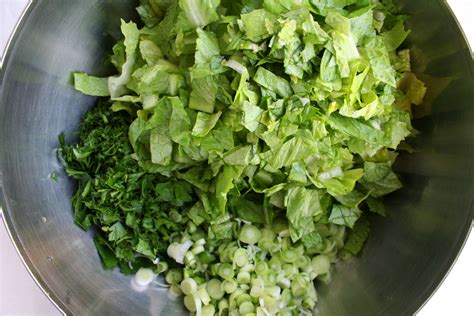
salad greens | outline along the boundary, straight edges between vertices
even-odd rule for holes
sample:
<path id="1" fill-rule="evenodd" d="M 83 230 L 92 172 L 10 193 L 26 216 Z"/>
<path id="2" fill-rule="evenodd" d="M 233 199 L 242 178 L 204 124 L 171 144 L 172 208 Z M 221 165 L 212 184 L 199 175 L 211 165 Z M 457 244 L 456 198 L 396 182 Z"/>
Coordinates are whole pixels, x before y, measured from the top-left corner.
<path id="1" fill-rule="evenodd" d="M 70 145 L 61 137 L 59 154 L 68 174 L 78 180 L 78 189 L 73 199 L 75 222 L 85 230 L 97 227 L 95 242 L 105 268 L 119 267 L 123 273 L 135 273 L 140 268 L 149 268 L 158 273 L 164 272 L 172 293 L 184 296 L 185 307 L 199 315 L 227 314 L 232 315 L 286 315 L 311 314 L 317 300 L 313 280 L 329 281 L 331 263 L 359 253 L 369 233 L 368 212 L 385 215 L 381 198 L 403 186 L 392 169 L 400 143 L 416 132 L 411 125 L 411 106 L 422 104 L 426 88 L 410 70 L 410 52 L 401 47 L 409 33 L 404 26 L 405 16 L 398 15 L 392 2 L 385 0 L 178 0 L 143 0 L 137 9 L 143 24 L 121 21 L 124 39 L 115 44 L 110 60 L 119 74 L 106 78 L 98 78 L 82 73 L 74 73 L 75 88 L 85 94 L 105 98 L 85 116 L 81 125 L 78 144 Z"/>

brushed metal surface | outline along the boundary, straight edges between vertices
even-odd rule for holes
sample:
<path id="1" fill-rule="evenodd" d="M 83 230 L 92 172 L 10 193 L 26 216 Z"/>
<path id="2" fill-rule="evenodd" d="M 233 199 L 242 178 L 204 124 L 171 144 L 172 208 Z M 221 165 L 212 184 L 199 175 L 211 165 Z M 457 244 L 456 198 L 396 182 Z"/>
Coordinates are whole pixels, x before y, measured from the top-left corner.
<path id="1" fill-rule="evenodd" d="M 64 131 L 71 140 L 83 113 L 95 103 L 95 99 L 76 92 L 70 86 L 70 72 L 79 70 L 105 76 L 110 70 L 103 67 L 104 58 L 119 35 L 119 17 L 133 17 L 134 2 L 123 0 L 79 0 L 34 1 L 20 27 L 6 56 L 0 79 L 0 182 L 3 186 L 5 219 L 17 246 L 30 270 L 56 303 L 67 313 L 81 315 L 182 315 L 180 302 L 169 300 L 166 289 L 155 287 L 141 293 L 134 291 L 130 284 L 130 277 L 102 270 L 90 233 L 85 233 L 73 224 L 70 200 L 75 185 L 65 175 L 56 158 L 57 135 Z M 412 315 L 433 292 L 453 263 L 463 243 L 473 219 L 474 167 L 474 68 L 470 53 L 458 27 L 444 2 L 428 0 L 402 1 L 404 11 L 412 15 L 410 46 L 413 50 L 415 69 L 424 75 L 430 91 L 427 102 L 432 114 L 418 119 L 415 125 L 422 133 L 414 142 L 418 152 L 410 155 L 402 155 L 397 165 L 406 188 L 387 199 L 388 218 L 375 218 L 370 239 L 360 258 L 337 265 L 332 284 L 320 287 L 320 310 L 322 315 Z M 50 181 L 52 171 L 60 176 L 58 182 Z"/>

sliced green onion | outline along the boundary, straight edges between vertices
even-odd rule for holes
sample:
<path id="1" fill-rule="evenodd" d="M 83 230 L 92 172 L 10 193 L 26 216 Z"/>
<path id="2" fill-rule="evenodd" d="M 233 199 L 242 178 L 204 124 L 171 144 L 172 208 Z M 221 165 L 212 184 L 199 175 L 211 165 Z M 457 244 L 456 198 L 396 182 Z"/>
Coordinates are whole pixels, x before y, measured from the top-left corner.
<path id="1" fill-rule="evenodd" d="M 228 244 L 223 243 L 221 244 L 220 244 L 217 250 L 217 252 L 219 255 L 223 253 L 228 245 Z"/>
<path id="2" fill-rule="evenodd" d="M 211 275 L 216 276 L 219 274 L 219 270 L 221 266 L 221 263 L 215 263 L 210 266 L 210 269 Z"/>
<path id="3" fill-rule="evenodd" d="M 271 230 L 276 234 L 279 234 L 289 229 L 288 224 L 286 220 L 279 219 L 272 222 Z"/>
<path id="4" fill-rule="evenodd" d="M 206 245 L 206 239 L 204 238 L 202 238 L 194 242 L 193 247 L 197 247 Z"/>
<path id="5" fill-rule="evenodd" d="M 285 263 L 284 262 L 281 257 L 281 252 L 273 254 L 273 255 L 269 261 L 269 267 L 272 268 L 274 266 L 281 266 Z M 281 270 L 281 269 L 282 268 L 278 269 Z"/>
<path id="6" fill-rule="evenodd" d="M 255 265 L 251 264 L 246 264 L 245 266 L 241 267 L 239 271 L 242 272 L 253 272 L 255 269 Z"/>
<path id="7" fill-rule="evenodd" d="M 195 262 L 196 264 L 196 259 L 194 255 L 191 251 L 188 251 L 184 256 L 184 263 L 188 266 L 194 266 Z"/>
<path id="8" fill-rule="evenodd" d="M 262 237 L 258 242 L 258 247 L 267 252 L 273 251 L 275 246 L 275 244 L 273 241 L 273 239 L 268 239 L 270 238 Z"/>
<path id="9" fill-rule="evenodd" d="M 306 267 L 311 265 L 311 259 L 307 256 L 300 256 L 296 262 L 295 263 L 298 268 L 303 269 Z"/>
<path id="10" fill-rule="evenodd" d="M 261 234 L 262 238 L 266 238 L 271 240 L 275 239 L 276 235 L 271 229 L 267 228 L 263 228 L 262 230 L 261 228 Z"/>
<path id="11" fill-rule="evenodd" d="M 252 313 L 255 311 L 255 307 L 252 302 L 246 301 L 239 305 L 239 312 L 241 315 L 245 315 L 251 313 Z"/>
<path id="12" fill-rule="evenodd" d="M 205 251 L 205 250 L 204 246 L 199 246 L 192 248 L 191 251 L 194 255 L 197 255 Z"/>
<path id="13" fill-rule="evenodd" d="M 278 235 L 280 236 L 279 241 L 280 239 L 279 243 L 281 246 L 283 250 L 289 249 L 293 248 L 294 245 L 292 244 L 290 239 L 287 234 L 281 234 L 284 232 L 282 232 Z"/>
<path id="14" fill-rule="evenodd" d="M 165 261 L 160 261 L 159 263 L 158 261 L 157 267 L 157 269 L 156 267 L 158 273 L 162 273 L 168 270 L 169 266 L 167 262 Z"/>
<path id="15" fill-rule="evenodd" d="M 330 269 L 331 265 L 331 263 L 328 257 L 324 255 L 320 255 L 313 258 L 311 264 L 313 271 L 319 275 L 327 273 Z"/>
<path id="16" fill-rule="evenodd" d="M 222 249 L 219 254 L 220 260 L 223 263 L 228 263 L 232 262 L 233 255 L 237 249 L 239 249 L 237 245 L 231 244 L 228 245 L 228 246 Z"/>
<path id="17" fill-rule="evenodd" d="M 181 243 L 175 242 L 174 242 L 169 245 L 167 249 L 167 253 L 169 257 L 174 259 L 177 263 L 183 264 L 183 260 L 188 250 L 192 245 L 192 241 L 190 240 L 186 240 Z"/>
<path id="18" fill-rule="evenodd" d="M 204 264 L 208 264 L 214 261 L 215 261 L 216 257 L 209 252 L 207 251 L 200 253 L 197 257 L 199 262 Z"/>
<path id="19" fill-rule="evenodd" d="M 210 303 L 211 299 L 205 287 L 200 287 L 195 294 L 192 294 L 198 297 L 202 302 L 204 305 L 208 305 Z"/>
<path id="20" fill-rule="evenodd" d="M 185 278 L 181 283 L 180 287 L 182 291 L 185 295 L 189 295 L 194 293 L 197 291 L 198 287 L 198 286 L 195 280 L 191 278 Z"/>
<path id="21" fill-rule="evenodd" d="M 184 298 L 184 304 L 187 309 L 191 312 L 196 312 L 197 309 L 195 297 L 194 299 L 193 295 L 186 295 Z"/>
<path id="22" fill-rule="evenodd" d="M 186 278 L 190 278 L 193 277 L 194 273 L 194 270 L 190 268 L 185 267 L 182 271 L 183 271 L 183 278 L 181 280 Z"/>
<path id="23" fill-rule="evenodd" d="M 184 295 L 183 294 L 180 288 L 181 287 L 176 284 L 174 284 L 170 286 L 169 290 L 169 294 L 172 298 L 176 298 L 182 295 Z"/>
<path id="24" fill-rule="evenodd" d="M 280 243 L 276 242 L 273 247 L 270 251 L 272 253 L 276 253 L 281 251 L 282 249 L 282 245 Z"/>
<path id="25" fill-rule="evenodd" d="M 154 271 L 148 268 L 140 268 L 136 273 L 134 277 L 134 280 L 136 284 L 143 287 L 147 286 L 154 280 L 155 276 Z"/>
<path id="26" fill-rule="evenodd" d="M 241 284 L 249 284 L 251 280 L 251 277 L 249 272 L 244 271 L 237 273 L 237 282 Z"/>
<path id="27" fill-rule="evenodd" d="M 298 260 L 300 256 L 295 250 L 291 249 L 285 249 L 287 250 L 283 250 L 280 254 L 281 259 L 285 262 L 290 263 L 294 263 Z"/>
<path id="28" fill-rule="evenodd" d="M 253 277 L 251 281 L 251 284 L 254 285 L 260 286 L 264 287 L 265 285 L 265 283 L 263 279 L 259 276 L 255 277 Z"/>
<path id="29" fill-rule="evenodd" d="M 260 306 L 265 309 L 271 314 L 276 314 L 279 310 L 279 304 L 278 300 L 268 295 L 264 295 L 261 299 Z"/>
<path id="30" fill-rule="evenodd" d="M 215 314 L 215 307 L 212 305 L 205 305 L 204 307 L 203 305 L 201 312 L 202 312 L 202 316 L 214 316 Z"/>
<path id="31" fill-rule="evenodd" d="M 241 295 L 245 293 L 244 291 L 240 289 L 236 289 L 231 295 L 230 293 L 229 300 L 229 307 L 230 311 L 231 311 L 237 308 L 238 304 L 237 303 L 237 298 Z"/>
<path id="32" fill-rule="evenodd" d="M 282 303 L 283 302 L 285 306 L 289 306 L 293 301 L 293 296 L 290 289 L 286 288 L 287 289 L 283 289 L 280 299 Z"/>
<path id="33" fill-rule="evenodd" d="M 291 310 L 287 308 L 288 309 L 283 309 L 279 312 L 279 316 L 291 316 L 293 315 L 292 310 Z"/>
<path id="34" fill-rule="evenodd" d="M 263 275 L 264 280 L 267 285 L 272 285 L 276 284 L 277 280 L 277 274 L 274 270 L 270 269 L 269 269 L 265 275 Z"/>
<path id="35" fill-rule="evenodd" d="M 256 279 L 252 280 L 252 286 L 250 292 L 250 296 L 255 297 L 259 297 L 263 295 L 265 293 L 264 288 L 265 284 L 264 284 L 263 280 L 259 279 Z"/>
<path id="36" fill-rule="evenodd" d="M 227 280 L 231 280 L 234 276 L 234 271 L 232 265 L 228 263 L 224 263 L 220 265 L 218 274 L 224 279 Z"/>
<path id="37" fill-rule="evenodd" d="M 266 287 L 265 291 L 267 292 L 265 293 L 275 298 L 279 298 L 281 294 L 281 288 L 278 286 L 268 286 L 270 287 Z"/>
<path id="38" fill-rule="evenodd" d="M 239 306 L 245 302 L 251 302 L 252 300 L 251 296 L 249 294 L 243 293 L 239 295 L 238 295 L 236 299 L 236 302 L 238 306 Z"/>
<path id="39" fill-rule="evenodd" d="M 269 314 L 269 313 L 260 306 L 257 306 L 256 309 L 256 314 L 254 315 L 258 316 L 262 316 L 265 315 L 265 316 Z"/>
<path id="40" fill-rule="evenodd" d="M 259 229 L 251 224 L 247 224 L 242 227 L 239 237 L 239 240 L 247 244 L 255 244 L 259 241 L 261 237 L 261 233 Z"/>
<path id="41" fill-rule="evenodd" d="M 322 282 L 326 284 L 328 284 L 331 280 L 331 274 L 332 273 L 328 272 L 325 274 L 320 275 L 316 278 Z"/>
<path id="42" fill-rule="evenodd" d="M 220 311 L 220 315 L 222 313 L 229 308 L 229 303 L 227 299 L 225 298 L 221 299 L 220 299 L 218 303 L 218 310 Z"/>
<path id="43" fill-rule="evenodd" d="M 275 254 L 270 260 L 268 264 L 269 264 L 269 268 L 278 273 L 279 272 L 282 270 L 283 262 L 280 257 L 280 254 Z"/>
<path id="44" fill-rule="evenodd" d="M 294 279 L 291 284 L 291 291 L 293 296 L 296 297 L 300 297 L 304 295 L 307 289 L 308 286 L 309 288 L 309 282 L 306 281 L 301 275 L 297 275 Z"/>
<path id="45" fill-rule="evenodd" d="M 235 292 L 238 286 L 237 282 L 233 280 L 225 280 L 222 284 L 222 288 L 226 293 L 230 294 Z"/>
<path id="46" fill-rule="evenodd" d="M 282 277 L 280 279 L 279 277 L 277 284 L 278 282 L 278 285 L 282 288 L 289 288 L 291 286 L 291 282 L 288 278 Z"/>
<path id="47" fill-rule="evenodd" d="M 194 275 L 192 278 L 196 281 L 198 285 L 200 285 L 205 284 L 207 280 L 205 279 L 207 278 L 203 275 Z"/>
<path id="48" fill-rule="evenodd" d="M 289 264 L 285 264 L 283 267 L 282 271 L 284 276 L 288 278 L 292 278 L 299 273 L 299 272 L 298 268 L 294 265 Z"/>
<path id="49" fill-rule="evenodd" d="M 252 297 L 256 297 L 256 298 L 260 297 L 265 293 L 264 288 L 255 286 L 254 285 L 251 289 L 250 294 Z"/>
<path id="50" fill-rule="evenodd" d="M 233 258 L 233 262 L 238 266 L 241 267 L 245 266 L 248 262 L 248 253 L 246 249 L 240 248 L 234 252 Z"/>
<path id="51" fill-rule="evenodd" d="M 239 288 L 246 291 L 250 290 L 250 285 L 248 284 L 240 284 Z"/>
<path id="52" fill-rule="evenodd" d="M 268 266 L 266 262 L 262 261 L 261 262 L 257 262 L 255 266 L 255 272 L 258 274 L 256 275 L 261 275 L 265 274 L 268 270 Z"/>
<path id="53" fill-rule="evenodd" d="M 165 280 L 168 284 L 177 284 L 181 282 L 183 278 L 183 275 L 181 270 L 182 269 L 176 268 L 170 270 L 166 273 Z"/>
<path id="54" fill-rule="evenodd" d="M 212 299 L 219 300 L 225 295 L 223 288 L 222 283 L 220 280 L 216 279 L 212 279 L 210 280 L 209 280 L 206 286 L 207 291 L 209 295 Z"/>
<path id="55" fill-rule="evenodd" d="M 318 274 L 314 272 L 311 266 L 311 265 L 306 268 L 302 270 L 302 272 L 306 273 L 311 277 L 309 278 L 313 281 L 317 278 Z"/>

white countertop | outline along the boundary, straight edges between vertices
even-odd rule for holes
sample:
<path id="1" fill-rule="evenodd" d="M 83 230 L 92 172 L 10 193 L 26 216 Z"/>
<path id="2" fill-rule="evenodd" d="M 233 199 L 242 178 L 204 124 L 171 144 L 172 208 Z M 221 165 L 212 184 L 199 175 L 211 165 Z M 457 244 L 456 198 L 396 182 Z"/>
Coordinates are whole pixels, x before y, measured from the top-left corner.
<path id="1" fill-rule="evenodd" d="M 4 225 L 0 222 L 0 316 L 56 316 L 61 314 L 42 292 L 32 279 L 23 265 L 13 245 L 8 236 Z M 447 315 L 466 316 L 474 314 L 472 302 L 472 296 L 474 284 L 474 234 L 471 234 L 460 256 L 451 272 L 438 290 L 417 315 L 422 316 L 443 316 Z M 20 14 L 29 0 L 0 0 L 0 55 Z M 468 37 L 472 48 L 474 48 L 474 0 L 450 0 L 449 1 Z"/>

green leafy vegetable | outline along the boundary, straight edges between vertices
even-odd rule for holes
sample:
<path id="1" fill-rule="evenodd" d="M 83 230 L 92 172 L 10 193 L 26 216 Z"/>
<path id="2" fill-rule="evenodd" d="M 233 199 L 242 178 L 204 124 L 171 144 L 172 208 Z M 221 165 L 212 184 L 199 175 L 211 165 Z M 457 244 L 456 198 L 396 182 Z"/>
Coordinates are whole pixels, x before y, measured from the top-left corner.
<path id="1" fill-rule="evenodd" d="M 196 119 L 196 122 L 192 130 L 192 136 L 199 137 L 203 137 L 205 136 L 214 128 L 222 113 L 223 112 L 219 112 L 215 114 L 207 114 L 202 112 L 198 112 Z"/>
<path id="2" fill-rule="evenodd" d="M 111 98 L 115 98 L 120 96 L 126 93 L 126 85 L 130 79 L 132 72 L 134 66 L 137 58 L 136 53 L 137 48 L 139 41 L 139 31 L 135 23 L 131 22 L 127 23 L 122 20 L 122 24 L 121 29 L 124 36 L 125 56 L 125 60 L 121 67 L 121 74 L 118 76 L 113 76 L 108 79 L 108 85 Z"/>
<path id="3" fill-rule="evenodd" d="M 347 226 L 348 227 L 353 229 L 354 225 L 360 216 L 361 211 L 357 208 L 351 208 L 341 205 L 334 205 L 332 209 L 331 214 L 329 218 L 329 221 L 334 224 Z"/>
<path id="4" fill-rule="evenodd" d="M 364 217 L 363 217 L 358 220 L 353 229 L 350 233 L 345 244 L 343 249 L 349 252 L 350 254 L 355 255 L 361 251 L 364 244 L 368 237 L 370 229 L 370 224 L 368 220 Z"/>
<path id="5" fill-rule="evenodd" d="M 257 9 L 245 14 L 241 14 L 241 18 L 243 26 L 243 30 L 248 39 L 255 41 L 260 41 L 264 39 L 272 36 L 273 25 L 277 22 L 277 16 L 271 13 L 264 9 Z"/>
<path id="6" fill-rule="evenodd" d="M 165 184 L 169 188 L 169 179 L 159 174 L 145 174 L 133 157 L 133 150 L 128 141 L 128 132 L 132 119 L 126 112 L 113 113 L 110 109 L 110 103 L 103 101 L 85 115 L 79 131 L 79 144 L 71 146 L 67 146 L 63 134 L 60 138 L 59 158 L 66 167 L 66 172 L 78 181 L 78 189 L 73 198 L 75 221 L 78 225 L 87 230 L 93 225 L 98 227 L 95 242 L 105 268 L 110 269 L 120 264 L 133 264 L 137 262 L 136 251 L 153 260 L 166 250 L 170 234 L 168 230 L 182 228 L 183 224 L 171 220 L 169 212 L 175 205 L 186 206 L 197 200 L 196 197 L 176 193 L 169 198 L 166 192 L 156 189 Z M 177 186 L 188 185 L 182 181 L 172 181 Z"/>
<path id="7" fill-rule="evenodd" d="M 373 74 L 376 79 L 393 87 L 397 86 L 396 85 L 396 73 L 391 64 L 387 48 L 385 45 L 384 39 L 379 36 L 367 40 L 365 47 L 372 70 Z"/>
<path id="8" fill-rule="evenodd" d="M 218 16 L 216 10 L 220 3 L 220 0 L 179 0 L 179 5 L 183 12 L 186 18 L 191 25 L 190 28 L 197 27 L 203 27 L 217 20 Z"/>
<path id="9" fill-rule="evenodd" d="M 308 190 L 302 187 L 295 187 L 289 190 L 286 198 L 287 216 L 290 226 L 290 233 L 293 240 L 296 241 L 300 239 L 304 236 L 310 234 L 315 231 L 315 217 L 322 215 L 323 211 L 320 205 L 318 190 Z"/>
<path id="10" fill-rule="evenodd" d="M 83 93 L 87 95 L 96 96 L 109 96 L 108 83 L 107 78 L 101 78 L 90 76 L 86 74 L 82 73 L 74 73 L 74 84 L 76 89 Z"/>
<path id="11" fill-rule="evenodd" d="M 416 132 L 411 125 L 411 107 L 422 104 L 427 87 L 411 71 L 409 49 L 400 50 L 409 33 L 391 1 L 323 0 L 299 1 L 254 0 L 232 1 L 206 0 L 141 0 L 137 11 L 144 24 L 122 21 L 123 39 L 115 45 L 110 59 L 119 74 L 106 78 L 99 78 L 80 73 L 74 73 L 75 88 L 85 94 L 106 97 L 83 118 L 77 144 L 67 145 L 64 135 L 60 137 L 59 157 L 67 173 L 77 181 L 78 188 L 73 198 L 74 220 L 84 230 L 95 228 L 95 243 L 105 269 L 117 267 L 124 273 L 163 272 L 173 294 L 184 294 L 184 304 L 192 312 L 203 315 L 224 314 L 312 314 L 317 298 L 313 280 L 329 280 L 331 264 L 339 257 L 347 258 L 360 252 L 369 232 L 368 212 L 385 215 L 382 197 L 400 188 L 402 184 L 392 168 L 400 144 Z"/>
<path id="12" fill-rule="evenodd" d="M 292 90 L 289 82 L 282 78 L 274 74 L 270 71 L 262 67 L 259 67 L 253 78 L 254 81 L 261 86 L 270 90 L 276 93 L 282 97 L 288 97 L 292 94 Z"/>

